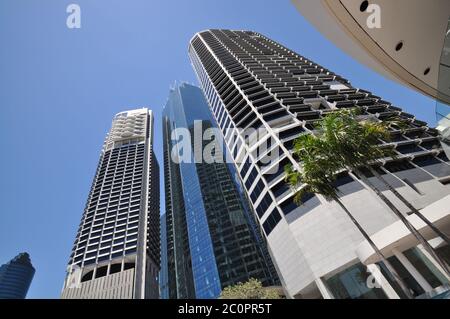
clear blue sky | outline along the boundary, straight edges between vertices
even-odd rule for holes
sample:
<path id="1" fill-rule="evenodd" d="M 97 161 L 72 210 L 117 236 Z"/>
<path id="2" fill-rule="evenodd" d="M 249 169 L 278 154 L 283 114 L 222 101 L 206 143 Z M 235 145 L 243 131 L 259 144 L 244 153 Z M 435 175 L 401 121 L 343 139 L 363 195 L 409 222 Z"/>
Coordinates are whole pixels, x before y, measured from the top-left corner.
<path id="1" fill-rule="evenodd" d="M 229 0 L 225 1 L 191 0 L 1 0 L 0 5 L 0 227 L 0 263 L 4 263 L 21 251 L 28 251 L 37 270 L 28 298 L 58 298 L 62 287 L 66 265 L 97 163 L 102 144 L 114 114 L 122 110 L 147 106 L 154 110 L 156 115 L 155 147 L 161 166 L 161 112 L 171 86 L 176 80 L 197 83 L 187 55 L 188 41 L 195 32 L 210 28 L 251 29 L 260 32 L 349 79 L 355 86 L 368 89 L 434 125 L 434 101 L 383 78 L 355 62 L 337 49 L 304 20 L 288 0 Z M 80 4 L 82 13 L 82 29 L 69 30 L 66 26 L 66 7 L 71 3 Z M 161 191 L 161 207 L 164 195 Z"/>

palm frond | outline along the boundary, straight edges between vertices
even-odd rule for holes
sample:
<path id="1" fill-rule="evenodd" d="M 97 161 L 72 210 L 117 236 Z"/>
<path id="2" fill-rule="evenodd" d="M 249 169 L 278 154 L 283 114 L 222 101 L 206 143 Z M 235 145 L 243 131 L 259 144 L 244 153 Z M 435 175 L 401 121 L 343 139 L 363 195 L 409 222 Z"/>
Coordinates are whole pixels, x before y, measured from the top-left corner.
<path id="1" fill-rule="evenodd" d="M 327 200 L 337 199 L 340 191 L 335 187 L 338 171 L 357 168 L 379 163 L 385 158 L 395 156 L 396 152 L 392 147 L 380 145 L 381 141 L 389 141 L 391 137 L 391 125 L 396 125 L 400 122 L 396 119 L 385 122 L 363 116 L 358 108 L 353 109 L 345 109 L 329 113 L 320 121 L 317 131 L 313 134 L 306 134 L 297 138 L 294 144 L 294 156 L 301 165 L 301 171 L 294 171 L 291 166 L 286 169 L 286 180 L 295 191 L 295 201 L 301 204 L 301 199 L 308 193 L 322 194 Z"/>

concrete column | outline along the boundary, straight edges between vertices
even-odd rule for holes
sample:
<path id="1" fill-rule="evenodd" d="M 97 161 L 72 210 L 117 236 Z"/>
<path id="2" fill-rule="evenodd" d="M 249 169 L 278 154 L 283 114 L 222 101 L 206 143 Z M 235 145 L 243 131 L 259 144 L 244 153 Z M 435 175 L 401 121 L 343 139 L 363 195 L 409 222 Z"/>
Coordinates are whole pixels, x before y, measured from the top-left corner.
<path id="1" fill-rule="evenodd" d="M 420 273 L 411 263 L 406 257 L 403 253 L 395 249 L 392 250 L 394 254 L 400 262 L 412 276 L 423 289 L 427 292 L 428 292 L 434 289 L 431 286 Z"/>
<path id="2" fill-rule="evenodd" d="M 316 284 L 321 294 L 324 299 L 335 299 L 331 292 L 329 290 L 326 286 L 322 278 L 317 278 L 315 281 Z"/>
<path id="3" fill-rule="evenodd" d="M 389 283 L 385 276 L 382 273 L 379 267 L 375 264 L 371 264 L 367 266 L 367 270 L 371 273 L 379 287 L 382 289 L 389 299 L 400 299 L 399 295 L 396 292 Z"/>

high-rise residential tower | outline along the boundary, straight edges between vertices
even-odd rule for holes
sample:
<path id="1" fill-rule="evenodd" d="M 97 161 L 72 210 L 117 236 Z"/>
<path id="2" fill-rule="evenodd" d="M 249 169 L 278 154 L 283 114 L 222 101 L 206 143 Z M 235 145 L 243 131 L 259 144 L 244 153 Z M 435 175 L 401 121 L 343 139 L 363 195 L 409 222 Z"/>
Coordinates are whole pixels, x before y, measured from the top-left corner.
<path id="1" fill-rule="evenodd" d="M 358 107 L 363 115 L 381 120 L 393 115 L 400 116 L 408 122 L 407 127 L 400 129 L 392 128 L 392 142 L 398 155 L 377 169 L 403 196 L 444 232 L 450 233 L 450 171 L 449 160 L 442 151 L 436 131 L 406 112 L 366 90 L 355 88 L 344 78 L 258 33 L 250 31 L 206 30 L 195 35 L 190 41 L 189 55 L 216 122 L 222 131 L 226 145 L 253 206 L 281 280 L 290 298 L 400 298 L 403 294 L 391 281 L 384 268 L 377 267 L 379 260 L 357 229 L 336 203 L 327 201 L 320 196 L 312 194 L 303 198 L 303 205 L 298 206 L 293 203 L 294 192 L 284 181 L 284 167 L 288 164 L 300 168 L 292 154 L 294 139 L 300 135 L 314 132 L 316 122 L 328 113 L 343 108 Z M 337 183 L 342 195 L 342 200 L 380 249 L 386 255 L 415 295 L 432 294 L 446 286 L 450 280 L 441 267 L 412 237 L 387 206 L 353 174 L 343 173 Z M 384 187 L 374 177 L 368 176 L 398 208 L 432 243 L 439 254 L 449 262 L 449 247 L 422 223 Z M 367 285 L 371 278 L 377 278 L 378 285 Z"/>
<path id="2" fill-rule="evenodd" d="M 31 263 L 28 253 L 21 253 L 7 263 L 0 266 L 0 299 L 24 299 L 27 293 L 35 273 L 35 269 Z"/>
<path id="3" fill-rule="evenodd" d="M 159 166 L 153 151 L 153 112 L 145 108 L 118 113 L 114 118 L 111 129 L 105 140 L 92 186 L 68 264 L 68 271 L 61 298 L 86 298 L 143 299 L 159 297 L 158 274 L 160 268 L 159 201 Z"/>
<path id="4" fill-rule="evenodd" d="M 161 284 L 163 296 L 171 298 L 217 298 L 224 287 L 246 281 L 251 278 L 259 278 L 265 286 L 277 283 L 276 274 L 261 235 L 257 232 L 254 218 L 245 204 L 246 200 L 234 178 L 234 168 L 225 162 L 223 151 L 219 146 L 213 156 L 218 161 L 210 162 L 204 158 L 200 158 L 204 149 L 211 141 L 211 137 L 202 139 L 214 126 L 206 101 L 200 88 L 184 83 L 174 87 L 171 91 L 163 113 L 164 169 L 166 204 L 166 213 L 162 220 L 162 249 L 165 261 L 161 266 L 166 279 Z"/>
<path id="5" fill-rule="evenodd" d="M 161 250 L 161 263 L 160 261 L 161 266 L 159 276 L 159 287 L 160 299 L 169 299 L 169 280 L 168 257 L 168 246 L 167 231 L 166 229 L 167 225 L 166 221 L 167 221 L 166 215 L 167 214 L 163 213 L 160 218 Z"/>

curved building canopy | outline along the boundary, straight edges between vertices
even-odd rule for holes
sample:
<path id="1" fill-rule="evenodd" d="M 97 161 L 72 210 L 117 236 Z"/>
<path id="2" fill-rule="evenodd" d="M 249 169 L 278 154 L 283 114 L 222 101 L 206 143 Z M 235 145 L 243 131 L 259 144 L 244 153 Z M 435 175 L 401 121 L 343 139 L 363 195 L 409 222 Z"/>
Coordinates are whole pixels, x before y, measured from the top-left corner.
<path id="1" fill-rule="evenodd" d="M 340 48 L 365 65 L 386 76 L 425 94 L 448 104 L 450 103 L 450 85 L 440 85 L 439 79 L 448 83 L 450 78 L 450 57 L 448 50 L 444 50 L 444 42 L 449 33 L 450 1 L 446 0 L 434 0 L 430 1 L 416 0 L 376 0 L 372 1 L 354 0 L 291 0 L 304 17 L 308 20 L 323 34 Z"/>

